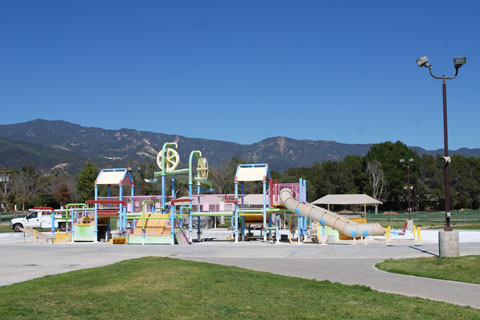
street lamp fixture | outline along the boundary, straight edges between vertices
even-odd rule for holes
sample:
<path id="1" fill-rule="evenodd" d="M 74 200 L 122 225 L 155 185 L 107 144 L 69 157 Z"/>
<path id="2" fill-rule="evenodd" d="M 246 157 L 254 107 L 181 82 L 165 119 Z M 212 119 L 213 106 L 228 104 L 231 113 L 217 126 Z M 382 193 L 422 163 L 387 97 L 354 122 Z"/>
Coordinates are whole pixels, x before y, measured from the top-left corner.
<path id="1" fill-rule="evenodd" d="M 460 68 L 461 67 L 465 64 L 466 64 L 466 57 L 455 57 L 454 60 L 454 65 L 456 69 Z"/>
<path id="2" fill-rule="evenodd" d="M 424 67 L 428 68 L 431 76 L 436 79 L 442 79 L 443 101 L 444 142 L 444 157 L 443 155 L 444 163 L 445 189 L 445 224 L 444 231 L 451 231 L 452 229 L 450 223 L 450 201 L 449 178 L 449 164 L 451 163 L 451 159 L 448 154 L 448 138 L 447 115 L 446 85 L 446 80 L 450 80 L 455 78 L 458 74 L 458 70 L 466 63 L 466 57 L 454 57 L 453 61 L 455 69 L 455 75 L 450 77 L 446 77 L 445 75 L 440 76 L 435 76 L 432 72 L 432 66 L 428 62 L 428 58 L 429 57 L 425 56 L 417 59 L 417 65 L 420 67 Z"/>
<path id="3" fill-rule="evenodd" d="M 429 67 L 430 65 L 428 63 L 428 57 L 426 56 L 422 57 L 421 57 L 416 60 L 419 67 Z"/>

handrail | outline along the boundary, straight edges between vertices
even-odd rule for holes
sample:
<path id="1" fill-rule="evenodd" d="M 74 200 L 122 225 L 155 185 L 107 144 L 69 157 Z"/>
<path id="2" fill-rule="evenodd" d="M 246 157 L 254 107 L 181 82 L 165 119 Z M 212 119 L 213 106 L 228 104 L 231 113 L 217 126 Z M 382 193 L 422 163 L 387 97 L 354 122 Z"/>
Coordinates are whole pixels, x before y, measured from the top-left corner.
<path id="1" fill-rule="evenodd" d="M 155 207 L 155 203 L 153 201 L 149 200 L 146 200 L 142 201 L 142 217 L 141 215 L 142 223 L 142 229 L 144 233 L 145 227 L 145 208 L 147 203 L 151 204 L 153 208 Z"/>
<path id="2" fill-rule="evenodd" d="M 84 209 L 88 206 L 84 203 L 69 203 L 71 204 L 67 204 L 65 208 L 66 212 L 66 226 L 68 229 L 69 217 L 69 209 L 72 207 L 79 207 Z M 73 229 L 73 212 L 72 214 L 72 231 Z"/>
<path id="3" fill-rule="evenodd" d="M 190 198 L 183 198 L 179 199 L 171 200 L 170 202 L 172 205 L 179 202 L 191 202 L 194 200 Z"/>
<path id="4" fill-rule="evenodd" d="M 31 209 L 36 210 L 46 210 L 53 211 L 55 210 L 51 207 L 34 207 Z"/>
<path id="5" fill-rule="evenodd" d="M 126 202 L 122 200 L 87 200 L 86 203 L 89 204 L 124 204 L 122 205 L 127 206 Z"/>

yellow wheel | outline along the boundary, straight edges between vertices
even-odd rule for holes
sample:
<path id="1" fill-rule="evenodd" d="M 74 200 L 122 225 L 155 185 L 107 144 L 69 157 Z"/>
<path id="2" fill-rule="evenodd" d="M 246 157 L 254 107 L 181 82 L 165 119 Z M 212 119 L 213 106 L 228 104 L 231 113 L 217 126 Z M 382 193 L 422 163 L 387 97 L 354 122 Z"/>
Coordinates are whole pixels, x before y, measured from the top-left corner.
<path id="1" fill-rule="evenodd" d="M 174 149 L 170 148 L 167 148 L 165 152 L 165 169 L 166 171 L 170 171 L 175 170 L 179 163 L 180 159 L 178 152 Z M 163 155 L 161 150 L 157 155 L 157 164 L 161 170 L 162 166 Z"/>
<path id="2" fill-rule="evenodd" d="M 203 157 L 201 157 L 198 162 L 197 169 L 197 178 L 202 179 L 207 179 L 208 177 L 209 170 L 208 167 L 208 163 L 207 158 Z"/>

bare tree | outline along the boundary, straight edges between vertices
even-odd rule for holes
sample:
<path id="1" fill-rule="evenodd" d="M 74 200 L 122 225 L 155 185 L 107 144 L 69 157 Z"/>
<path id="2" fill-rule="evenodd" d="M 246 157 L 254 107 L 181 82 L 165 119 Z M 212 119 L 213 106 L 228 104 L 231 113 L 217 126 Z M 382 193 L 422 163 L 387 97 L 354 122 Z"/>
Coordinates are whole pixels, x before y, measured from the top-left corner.
<path id="1" fill-rule="evenodd" d="M 55 200 L 63 207 L 68 203 L 72 201 L 73 197 L 72 193 L 70 188 L 66 182 L 61 182 L 58 186 L 54 195 Z"/>
<path id="2" fill-rule="evenodd" d="M 239 159 L 235 157 L 226 162 L 224 158 L 222 161 L 222 167 L 214 169 L 214 168 L 210 169 L 209 174 L 209 179 L 212 183 L 215 190 L 217 194 L 221 194 L 232 193 L 234 189 L 234 179 L 238 164 L 243 162 Z M 225 217 L 220 215 L 220 223 L 223 224 L 225 223 Z"/>
<path id="3" fill-rule="evenodd" d="M 3 167 L 2 171 L 0 174 L 0 183 L 1 181 L 0 188 L 0 193 L 2 196 L 2 201 L 1 205 L 3 209 L 3 210 L 7 211 L 8 209 L 8 198 L 10 193 L 9 186 L 11 184 L 8 170 L 4 167 Z"/>
<path id="4" fill-rule="evenodd" d="M 30 200 L 33 195 L 35 191 L 35 182 L 33 176 L 26 171 L 22 170 L 14 175 L 12 178 L 12 191 L 15 195 L 16 202 L 22 204 L 22 210 L 25 210 L 25 204 Z"/>
<path id="5" fill-rule="evenodd" d="M 380 162 L 376 160 L 367 163 L 367 174 L 372 192 L 373 198 L 380 200 L 381 196 L 382 196 L 383 190 L 386 184 L 382 167 Z M 378 204 L 375 207 L 375 213 L 378 214 Z"/>

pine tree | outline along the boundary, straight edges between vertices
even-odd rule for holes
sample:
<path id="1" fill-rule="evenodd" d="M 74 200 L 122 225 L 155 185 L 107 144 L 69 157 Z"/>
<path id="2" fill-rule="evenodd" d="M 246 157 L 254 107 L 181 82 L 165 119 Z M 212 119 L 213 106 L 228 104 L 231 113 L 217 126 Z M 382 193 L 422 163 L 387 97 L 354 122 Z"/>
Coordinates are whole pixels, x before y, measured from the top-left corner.
<path id="1" fill-rule="evenodd" d="M 99 172 L 96 164 L 92 164 L 89 158 L 87 163 L 78 176 L 76 187 L 79 197 L 80 202 L 84 202 L 87 200 L 92 200 L 94 197 L 94 184 Z"/>

